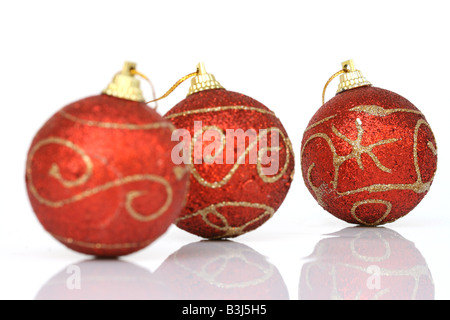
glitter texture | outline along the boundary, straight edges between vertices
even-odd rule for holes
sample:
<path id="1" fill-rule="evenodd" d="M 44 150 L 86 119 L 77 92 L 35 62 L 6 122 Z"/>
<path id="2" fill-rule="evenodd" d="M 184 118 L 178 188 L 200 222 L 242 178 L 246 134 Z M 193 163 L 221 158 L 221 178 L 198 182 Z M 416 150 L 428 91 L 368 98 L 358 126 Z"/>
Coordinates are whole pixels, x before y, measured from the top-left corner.
<path id="1" fill-rule="evenodd" d="M 83 253 L 101 256 L 118 256 L 134 252 L 148 245 L 165 232 L 177 216 L 186 197 L 189 178 L 188 169 L 183 165 L 175 166 L 171 160 L 171 151 L 175 144 L 171 141 L 172 125 L 144 103 L 131 101 L 106 95 L 99 95 L 80 100 L 67 106 L 55 114 L 40 130 L 33 139 L 28 156 L 26 175 L 27 188 L 31 204 L 39 220 L 46 230 L 58 240 L 72 249 Z"/>
<path id="2" fill-rule="evenodd" d="M 335 216 L 347 222 L 372 226 L 391 222 L 407 214 L 421 201 L 428 191 L 435 175 L 437 164 L 437 149 L 435 139 L 430 127 L 422 113 L 406 99 L 395 93 L 375 87 L 361 87 L 338 94 L 319 109 L 309 123 L 303 137 L 301 153 L 302 171 L 305 183 L 314 197 L 323 208 Z"/>
<path id="3" fill-rule="evenodd" d="M 284 128 L 272 111 L 257 101 L 245 95 L 221 89 L 211 89 L 192 94 L 171 109 L 164 117 L 172 121 L 176 127 L 188 130 L 192 138 L 192 149 L 206 128 L 215 130 L 224 136 L 228 129 L 247 131 L 249 128 L 257 131 L 267 129 L 266 144 L 277 157 L 271 157 L 272 161 L 277 161 L 278 171 L 272 175 L 264 175 L 264 166 L 258 157 L 258 163 L 251 163 L 248 153 L 261 145 L 260 135 L 254 141 L 234 139 L 233 163 L 208 163 L 204 162 L 197 164 L 193 161 L 189 195 L 185 207 L 175 224 L 182 229 L 205 238 L 231 238 L 257 228 L 270 218 L 282 203 L 290 187 L 294 171 L 294 157 L 291 144 Z M 271 135 L 275 132 L 279 134 L 279 150 L 271 149 Z M 202 121 L 202 132 L 194 132 L 194 121 Z M 227 160 L 226 142 L 221 153 L 213 155 Z M 211 144 L 210 140 L 202 140 L 201 151 Z M 193 158 L 195 152 L 190 152 Z"/>

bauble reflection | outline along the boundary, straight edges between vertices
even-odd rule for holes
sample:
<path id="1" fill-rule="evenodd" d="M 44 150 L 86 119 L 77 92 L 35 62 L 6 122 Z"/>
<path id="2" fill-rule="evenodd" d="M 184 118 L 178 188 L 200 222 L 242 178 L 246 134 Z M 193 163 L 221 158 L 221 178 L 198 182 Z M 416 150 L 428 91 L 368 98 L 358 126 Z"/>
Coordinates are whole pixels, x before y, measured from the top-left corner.
<path id="1" fill-rule="evenodd" d="M 138 300 L 161 299 L 169 299 L 171 295 L 167 287 L 156 279 L 149 270 L 128 262 L 117 259 L 93 259 L 75 263 L 67 266 L 48 281 L 40 290 L 35 299 L 38 300 Z"/>
<path id="2" fill-rule="evenodd" d="M 174 295 L 174 299 L 185 299 L 194 300 L 205 299 L 222 300 L 231 299 L 280 300 L 289 299 L 288 291 L 280 273 L 274 265 L 268 262 L 266 258 L 254 250 L 243 244 L 225 240 L 205 240 L 184 246 L 168 257 L 154 273 L 160 281 L 164 281 Z"/>
<path id="3" fill-rule="evenodd" d="M 404 238 L 395 231 L 385 228 L 351 227 L 332 234 L 318 242 L 313 252 L 302 267 L 299 285 L 299 299 L 310 300 L 315 299 L 326 300 L 330 299 L 357 300 L 379 299 L 384 300 L 423 300 L 434 299 L 434 285 L 430 271 L 424 258 L 412 242 Z"/>

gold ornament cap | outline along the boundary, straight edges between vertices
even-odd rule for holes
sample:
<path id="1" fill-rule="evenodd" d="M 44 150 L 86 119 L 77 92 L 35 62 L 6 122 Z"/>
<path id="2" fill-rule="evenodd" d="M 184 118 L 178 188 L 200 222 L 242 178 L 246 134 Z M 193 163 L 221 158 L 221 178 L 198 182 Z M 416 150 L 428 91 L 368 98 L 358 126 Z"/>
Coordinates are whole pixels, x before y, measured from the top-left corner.
<path id="1" fill-rule="evenodd" d="M 136 78 L 134 76 L 133 72 L 136 68 L 136 63 L 130 62 L 125 62 L 123 67 L 121 71 L 114 76 L 112 82 L 101 92 L 104 94 L 116 97 L 133 101 L 141 102 L 145 102 L 142 91 L 140 87 L 140 81 Z"/>
<path id="2" fill-rule="evenodd" d="M 338 86 L 337 93 L 338 93 L 355 88 L 363 86 L 372 86 L 372 84 L 364 77 L 360 71 L 356 69 L 353 60 L 348 60 L 341 63 L 342 67 L 345 72 L 340 75 L 340 82 Z"/>
<path id="3" fill-rule="evenodd" d="M 206 72 L 205 67 L 203 61 L 197 65 L 197 73 L 195 77 L 191 81 L 191 85 L 188 92 L 187 96 L 201 91 L 215 89 L 224 89 L 219 82 L 215 79 L 214 75 Z"/>

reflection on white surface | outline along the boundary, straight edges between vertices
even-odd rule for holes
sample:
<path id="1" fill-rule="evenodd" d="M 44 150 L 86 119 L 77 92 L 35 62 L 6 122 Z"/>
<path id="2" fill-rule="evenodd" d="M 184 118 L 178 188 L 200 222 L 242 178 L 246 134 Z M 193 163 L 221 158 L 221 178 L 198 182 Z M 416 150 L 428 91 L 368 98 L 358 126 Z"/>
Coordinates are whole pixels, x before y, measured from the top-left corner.
<path id="1" fill-rule="evenodd" d="M 125 300 L 151 299 L 164 299 L 172 297 L 167 288 L 154 277 L 148 270 L 128 262 L 116 259 L 93 259 L 79 262 L 69 265 L 54 276 L 46 283 L 42 287 L 35 298 L 37 300 Z"/>
<path id="2" fill-rule="evenodd" d="M 268 262 L 266 258 L 254 250 L 245 245 L 231 241 L 210 241 L 206 240 L 185 245 L 167 258 L 155 272 L 156 276 L 167 285 L 174 294 L 173 299 L 213 299 L 217 300 L 228 299 L 250 299 L 261 300 L 268 299 L 272 300 L 289 299 L 288 291 L 280 274 L 274 265 Z"/>
<path id="3" fill-rule="evenodd" d="M 350 227 L 332 234 L 318 242 L 313 252 L 302 267 L 299 285 L 299 299 L 357 299 L 361 300 L 372 299 L 399 299 L 404 300 L 417 299 L 434 299 L 434 285 L 430 271 L 424 258 L 411 241 L 407 240 L 393 230 L 381 227 L 372 228 L 360 227 Z"/>
<path id="4" fill-rule="evenodd" d="M 42 287 L 34 299 L 41 300 L 114 300 L 143 299 L 148 300 L 213 299 L 253 299 L 257 300 L 272 299 L 289 299 L 288 290 L 278 270 L 262 255 L 245 245 L 230 241 L 205 241 L 187 244 L 168 257 L 154 273 L 146 269 L 129 262 L 118 259 L 93 259 L 78 262 L 68 265 L 49 280 Z"/>

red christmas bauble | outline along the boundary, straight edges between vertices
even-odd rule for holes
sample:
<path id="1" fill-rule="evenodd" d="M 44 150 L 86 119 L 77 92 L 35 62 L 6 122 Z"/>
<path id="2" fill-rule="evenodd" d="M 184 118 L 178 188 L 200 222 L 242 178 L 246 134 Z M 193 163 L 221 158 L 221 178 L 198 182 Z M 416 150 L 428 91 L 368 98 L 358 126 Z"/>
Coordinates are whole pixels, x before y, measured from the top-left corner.
<path id="1" fill-rule="evenodd" d="M 51 235 L 71 249 L 84 253 L 101 256 L 116 256 L 128 254 L 145 247 L 166 231 L 179 213 L 187 192 L 188 176 L 185 165 L 174 165 L 171 160 L 171 151 L 174 145 L 170 138 L 174 126 L 144 103 L 114 97 L 103 94 L 86 98 L 68 105 L 55 114 L 36 134 L 29 150 L 26 172 L 27 189 L 32 206 L 41 224 Z"/>
<path id="2" fill-rule="evenodd" d="M 176 223 L 179 228 L 205 238 L 226 238 L 235 237 L 258 227 L 270 218 L 282 203 L 290 187 L 294 171 L 294 158 L 290 141 L 286 132 L 281 123 L 274 113 L 258 101 L 242 94 L 221 89 L 210 89 L 191 94 L 171 109 L 164 117 L 170 120 L 177 128 L 186 130 L 189 141 L 191 170 L 190 189 L 187 202 Z M 207 134 L 215 137 L 208 139 Z"/>
<path id="3" fill-rule="evenodd" d="M 383 227 L 373 228 L 351 227 L 329 235 L 318 243 L 306 262 L 302 267 L 299 284 L 299 299 L 306 300 L 399 300 L 434 300 L 435 290 L 432 275 L 423 256 L 417 249 L 413 243 L 394 231 Z"/>
<path id="4" fill-rule="evenodd" d="M 410 212 L 423 199 L 431 185 L 437 168 L 437 150 L 435 138 L 423 114 L 409 101 L 396 93 L 375 87 L 363 86 L 340 93 L 326 103 L 318 110 L 309 123 L 302 140 L 301 158 L 303 178 L 308 189 L 322 207 L 335 216 L 350 223 L 369 225 L 378 225 L 394 221 Z"/>

